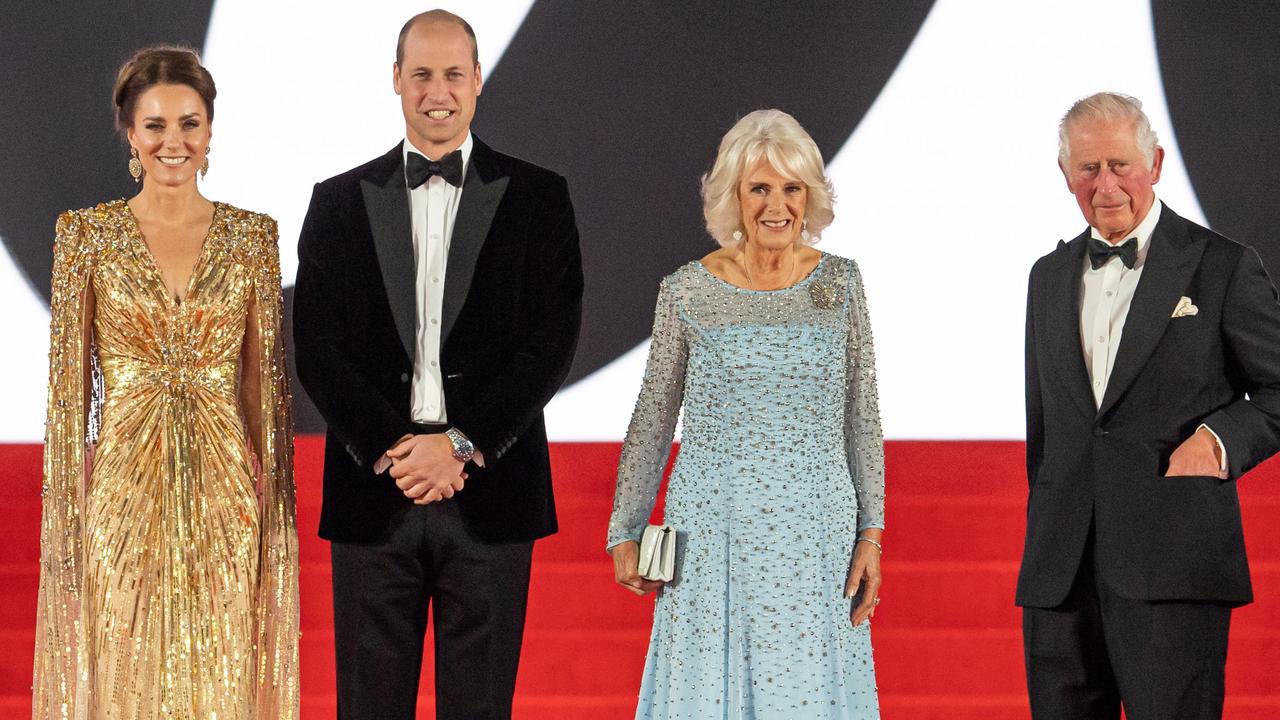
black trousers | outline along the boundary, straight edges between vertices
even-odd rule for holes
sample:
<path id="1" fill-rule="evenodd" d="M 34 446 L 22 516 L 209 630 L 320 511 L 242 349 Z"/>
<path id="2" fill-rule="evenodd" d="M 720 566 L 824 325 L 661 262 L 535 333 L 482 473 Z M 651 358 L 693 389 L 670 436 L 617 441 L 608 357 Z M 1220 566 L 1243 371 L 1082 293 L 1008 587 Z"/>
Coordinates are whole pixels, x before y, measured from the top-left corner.
<path id="1" fill-rule="evenodd" d="M 1222 716 L 1225 671 L 1231 606 L 1213 603 L 1172 601 L 1148 602 L 1118 596 L 1097 579 L 1092 539 L 1086 548 L 1077 576 L 1066 600 L 1056 608 L 1023 608 L 1024 651 L 1033 720 L 1118 720 L 1122 703 L 1127 720 L 1219 720 Z"/>
<path id="2" fill-rule="evenodd" d="M 414 719 L 428 611 L 435 627 L 436 717 L 440 720 L 506 720 L 510 718 L 525 616 L 533 542 L 488 545 L 472 535 L 452 500 L 411 507 L 385 545 L 331 544 L 339 720 L 410 720 Z"/>

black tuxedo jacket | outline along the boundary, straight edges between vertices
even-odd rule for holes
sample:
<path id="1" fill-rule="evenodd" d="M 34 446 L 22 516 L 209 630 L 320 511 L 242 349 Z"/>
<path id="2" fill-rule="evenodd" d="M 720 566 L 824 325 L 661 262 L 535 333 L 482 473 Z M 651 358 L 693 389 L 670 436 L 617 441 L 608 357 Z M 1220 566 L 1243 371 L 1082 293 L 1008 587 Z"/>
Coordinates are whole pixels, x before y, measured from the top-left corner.
<path id="1" fill-rule="evenodd" d="M 494 151 L 475 138 L 448 253 L 441 324 L 441 365 L 448 422 L 466 434 L 484 455 L 486 468 L 468 466 L 469 480 L 455 499 L 472 531 L 489 542 L 528 541 L 557 531 L 542 409 L 565 380 L 573 357 L 580 323 L 583 280 L 577 230 L 567 185 L 560 175 Z M 414 432 L 410 410 L 416 325 L 415 258 L 400 144 L 382 157 L 316 185 L 300 236 L 294 319 L 294 337 L 299 378 L 327 423 L 320 537 L 345 542 L 380 542 L 411 504 L 388 474 L 374 475 L 373 463 L 403 435 Z"/>
<path id="2" fill-rule="evenodd" d="M 1146 262 L 1126 320 L 1114 366 L 1100 407 L 1096 408 L 1083 358 L 1079 331 L 1080 291 L 1088 231 L 1040 259 L 1031 270 L 1026 327 L 1027 462 L 1030 487 L 1025 546 L 1017 588 L 1018 605 L 1054 608 L 1066 598 L 1093 525 L 1097 577 L 1125 597 L 1141 600 L 1192 600 L 1244 604 L 1252 600 L 1236 485 L 1236 479 L 1280 449 L 1280 308 L 1275 291 L 1256 252 L 1178 216 L 1165 205 L 1151 239 Z M 1230 480 L 1207 477 L 1163 477 L 1171 452 L 1204 422 L 1220 436 L 1228 453 Z M 1170 317 L 1182 296 L 1190 298 L 1199 314 L 1175 318 Z"/>

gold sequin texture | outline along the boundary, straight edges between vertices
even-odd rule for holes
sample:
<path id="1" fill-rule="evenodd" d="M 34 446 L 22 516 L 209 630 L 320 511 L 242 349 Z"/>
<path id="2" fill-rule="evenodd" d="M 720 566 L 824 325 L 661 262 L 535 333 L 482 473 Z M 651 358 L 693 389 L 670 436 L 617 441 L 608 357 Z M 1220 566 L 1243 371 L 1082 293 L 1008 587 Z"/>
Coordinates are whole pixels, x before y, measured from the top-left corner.
<path id="1" fill-rule="evenodd" d="M 852 261 L 825 253 L 814 271 L 797 285 L 777 291 L 752 291 L 727 284 L 694 261 L 664 279 L 660 287 L 647 368 L 621 456 L 607 546 L 639 538 L 653 509 L 678 419 L 683 409 L 682 442 L 665 497 L 665 520 L 678 530 L 676 580 L 659 591 L 636 717 L 698 720 L 717 718 L 860 720 L 879 717 L 869 623 L 851 626 L 852 601 L 842 595 L 858 530 L 884 527 L 884 464 L 872 338 L 860 273 Z"/>
<path id="2" fill-rule="evenodd" d="M 282 300 L 276 224 L 271 218 L 219 203 L 182 301 L 171 297 L 125 200 L 64 214 L 58 219 L 52 284 L 50 366 L 41 530 L 41 568 L 35 654 L 33 718 L 53 720 L 123 719 L 218 720 L 298 717 L 298 561 L 290 402 L 281 335 Z"/>

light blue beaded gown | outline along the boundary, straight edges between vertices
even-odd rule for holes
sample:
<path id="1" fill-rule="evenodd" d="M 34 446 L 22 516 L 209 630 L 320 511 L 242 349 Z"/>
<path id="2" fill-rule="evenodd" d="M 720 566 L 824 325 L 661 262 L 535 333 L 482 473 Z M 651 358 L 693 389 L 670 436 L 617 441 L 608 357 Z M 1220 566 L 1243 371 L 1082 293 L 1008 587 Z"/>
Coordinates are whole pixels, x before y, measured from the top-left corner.
<path id="1" fill-rule="evenodd" d="M 676 580 L 659 591 L 636 715 L 637 719 L 743 720 L 862 719 L 879 717 L 869 625 L 850 626 L 851 601 L 842 597 L 857 530 L 883 526 L 884 489 L 883 454 L 870 327 L 859 272 L 854 261 L 824 253 L 816 269 L 796 285 L 777 291 L 750 291 L 724 282 L 694 261 L 662 280 L 648 365 L 622 453 L 607 546 L 639 538 L 653 508 L 682 404 L 682 443 L 665 498 L 665 521 L 678 530 Z"/>

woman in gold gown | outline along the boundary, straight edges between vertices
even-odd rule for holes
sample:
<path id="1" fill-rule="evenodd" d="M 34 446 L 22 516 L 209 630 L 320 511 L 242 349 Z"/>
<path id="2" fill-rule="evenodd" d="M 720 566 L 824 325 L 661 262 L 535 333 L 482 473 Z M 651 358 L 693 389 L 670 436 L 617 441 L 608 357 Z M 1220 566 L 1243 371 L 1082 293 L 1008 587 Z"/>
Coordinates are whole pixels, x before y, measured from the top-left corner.
<path id="1" fill-rule="evenodd" d="M 137 196 L 63 214 L 57 221 L 51 307 L 50 378 L 44 466 L 41 576 L 35 654 L 33 718 L 143 718 L 296 718 L 298 713 L 298 589 L 290 405 L 281 334 L 281 292 L 276 223 L 270 217 L 206 200 L 197 189 L 196 171 L 206 172 L 215 85 L 191 50 L 162 47 L 143 50 L 121 68 L 114 93 L 118 124 L 131 145 L 129 171 L 142 185 Z"/>

